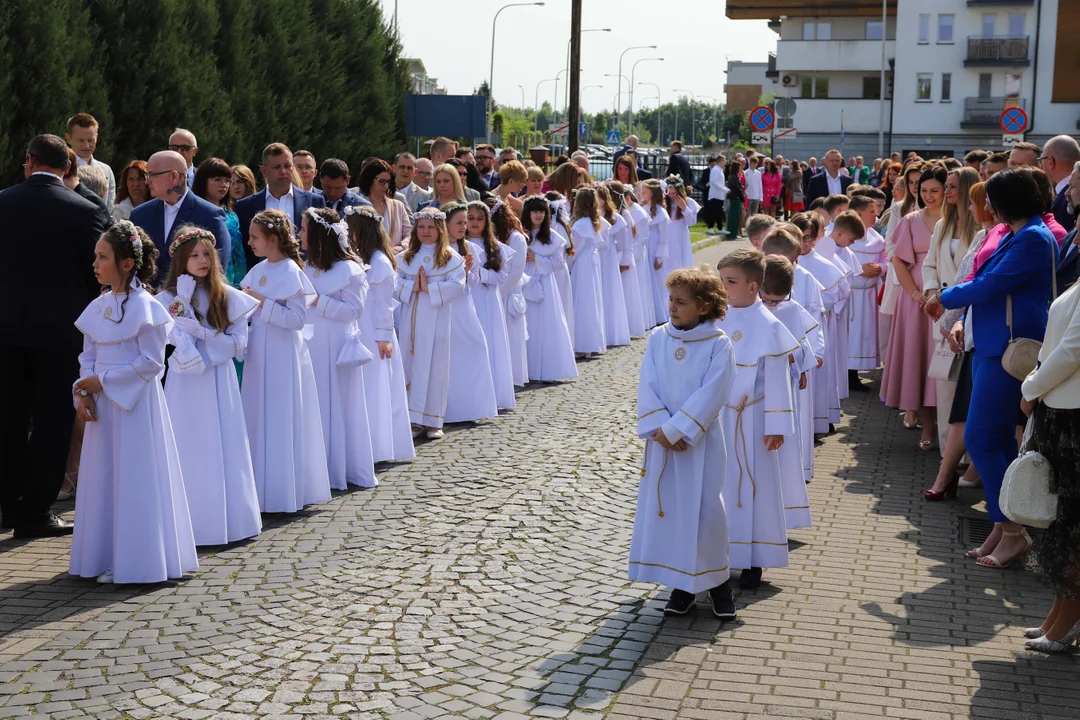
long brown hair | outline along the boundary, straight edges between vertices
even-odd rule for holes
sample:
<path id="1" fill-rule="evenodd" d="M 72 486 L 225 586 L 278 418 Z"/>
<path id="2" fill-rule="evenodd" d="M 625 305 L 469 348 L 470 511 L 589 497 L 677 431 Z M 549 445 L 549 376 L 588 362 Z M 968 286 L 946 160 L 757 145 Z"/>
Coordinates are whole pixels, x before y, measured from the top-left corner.
<path id="1" fill-rule="evenodd" d="M 126 165 L 120 174 L 120 179 L 117 186 L 114 204 L 118 204 L 130 197 L 129 191 L 127 185 L 127 173 L 133 169 L 138 172 L 141 176 L 145 177 L 147 170 L 147 163 L 142 160 L 133 160 Z M 147 200 L 151 199 L 148 188 L 147 190 Z"/>
<path id="2" fill-rule="evenodd" d="M 971 188 L 980 183 L 980 178 L 977 171 L 969 167 L 964 167 L 949 172 L 949 176 L 957 176 L 958 182 L 958 201 L 955 205 L 944 203 L 941 217 L 942 227 L 942 241 L 948 241 L 955 237 L 959 237 L 963 253 L 970 245 L 976 231 L 976 221 L 969 209 Z"/>
<path id="3" fill-rule="evenodd" d="M 615 162 L 613 168 L 612 177 L 618 181 L 618 170 L 620 166 L 625 165 L 629 168 L 629 174 L 628 179 L 630 184 L 637 184 L 639 181 L 635 162 L 629 157 L 622 155 Z"/>
<path id="4" fill-rule="evenodd" d="M 479 238 L 482 242 L 486 257 L 484 268 L 497 272 L 502 268 L 502 258 L 499 244 L 495 237 L 489 207 L 482 201 L 473 201 L 467 204 L 467 211 L 476 211 L 482 214 L 484 219 L 484 227 Z"/>
<path id="5" fill-rule="evenodd" d="M 572 221 L 584 218 L 588 219 L 596 232 L 600 232 L 601 228 L 600 217 L 596 193 L 592 187 L 580 187 L 575 194 Z"/>
<path id="6" fill-rule="evenodd" d="M 307 216 L 310 211 L 332 226 L 340 221 L 340 217 L 335 210 L 328 208 L 311 208 L 303 214 L 307 225 L 307 252 L 308 260 L 312 266 L 322 271 L 330 270 L 335 263 L 344 260 L 359 260 L 352 252 L 351 247 L 341 248 L 336 232 L 325 227 L 317 221 Z"/>
<path id="7" fill-rule="evenodd" d="M 197 246 L 204 245 L 209 257 L 209 271 L 206 278 L 197 282 L 208 292 L 209 302 L 205 317 L 210 326 L 220 332 L 226 331 L 230 324 L 228 308 L 228 297 L 221 266 L 214 244 L 199 227 L 191 225 L 183 225 L 175 231 L 175 238 L 191 233 L 191 237 L 178 246 L 173 253 L 168 275 L 162 288 L 175 294 L 179 277 L 187 272 L 187 266 L 192 253 Z M 193 307 L 197 319 L 201 321 L 204 316 L 197 308 Z"/>
<path id="8" fill-rule="evenodd" d="M 439 268 L 445 267 L 452 257 L 445 219 L 441 219 L 431 216 L 426 216 L 422 211 L 415 216 L 408 247 L 404 253 L 403 257 L 406 263 L 410 263 L 419 251 L 422 244 L 418 236 L 418 227 L 420 222 L 427 221 L 433 221 L 439 234 L 434 253 L 433 266 Z"/>
<path id="9" fill-rule="evenodd" d="M 525 236 L 526 234 L 522 225 L 518 218 L 505 202 L 501 202 L 491 211 L 491 223 L 496 239 L 507 245 L 511 234 L 515 230 Z M 493 197 L 487 201 L 493 205 L 497 202 Z"/>
<path id="10" fill-rule="evenodd" d="M 145 286 L 158 274 L 155 262 L 160 252 L 142 228 L 135 225 L 129 220 L 124 220 L 114 224 L 101 235 L 100 239 L 108 243 L 113 253 L 115 265 L 122 278 L 121 287 L 127 289 L 134 278 L 138 278 Z M 118 315 L 110 320 L 118 324 L 123 320 L 125 305 L 131 293 L 125 293 Z M 129 274 L 121 270 L 122 262 L 127 259 L 132 259 L 135 263 Z"/>
<path id="11" fill-rule="evenodd" d="M 594 188 L 599 209 L 601 216 L 614 226 L 615 223 L 614 218 L 618 211 L 607 187 L 601 184 L 596 184 Z"/>
<path id="12" fill-rule="evenodd" d="M 560 166 L 551 172 L 548 177 L 548 183 L 549 189 L 559 193 L 564 196 L 568 196 L 574 189 L 578 187 L 584 182 L 583 175 L 583 171 L 575 163 L 569 162 Z"/>
<path id="13" fill-rule="evenodd" d="M 300 254 L 300 245 L 293 233 L 293 226 L 287 215 L 282 211 L 275 209 L 269 209 L 258 212 L 253 218 L 251 222 L 259 225 L 267 236 L 274 241 L 280 251 L 288 258 L 294 261 L 300 268 L 304 268 L 304 262 Z"/>
<path id="14" fill-rule="evenodd" d="M 396 258 L 392 248 L 391 242 L 381 219 L 361 212 L 346 214 L 346 222 L 349 228 L 351 246 L 363 262 L 370 265 L 375 251 L 381 251 L 389 261 L 392 267 L 396 269 Z"/>
<path id="15" fill-rule="evenodd" d="M 912 162 L 904 171 L 902 175 L 904 182 L 905 192 L 905 196 L 901 204 L 901 217 L 922 206 L 922 202 L 918 191 L 914 194 L 911 193 L 909 187 L 909 176 L 913 174 L 921 176 L 924 168 L 923 163 L 919 162 Z"/>
<path id="16" fill-rule="evenodd" d="M 664 203 L 664 199 L 663 190 L 658 180 L 652 179 L 645 181 L 642 185 L 643 198 L 648 207 L 650 217 L 656 217 L 656 207 L 663 207 Z"/>

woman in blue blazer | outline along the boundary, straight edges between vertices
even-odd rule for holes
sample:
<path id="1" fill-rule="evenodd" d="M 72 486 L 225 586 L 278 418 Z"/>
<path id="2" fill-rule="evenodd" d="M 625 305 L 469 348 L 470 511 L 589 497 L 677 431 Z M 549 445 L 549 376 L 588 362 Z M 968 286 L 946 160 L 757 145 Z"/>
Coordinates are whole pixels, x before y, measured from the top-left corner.
<path id="1" fill-rule="evenodd" d="M 1022 526 L 1009 520 L 1000 510 L 998 499 L 1005 471 L 1017 454 L 1016 430 L 1021 398 L 1021 382 L 1005 372 L 1001 360 L 1011 336 L 1006 317 L 1006 298 L 1011 295 L 1013 337 L 1043 340 L 1052 296 L 1052 275 L 1056 266 L 1057 242 L 1042 220 L 1045 202 L 1029 168 L 1014 168 L 997 173 L 986 182 L 987 202 L 993 212 L 1012 229 L 971 281 L 943 290 L 924 306 L 932 317 L 940 317 L 944 309 L 967 308 L 971 318 L 974 352 L 972 369 L 973 387 L 965 435 L 968 452 L 983 482 L 989 519 L 996 525 L 984 545 L 966 553 L 984 567 L 1002 568 L 1025 554 L 1032 542 Z"/>

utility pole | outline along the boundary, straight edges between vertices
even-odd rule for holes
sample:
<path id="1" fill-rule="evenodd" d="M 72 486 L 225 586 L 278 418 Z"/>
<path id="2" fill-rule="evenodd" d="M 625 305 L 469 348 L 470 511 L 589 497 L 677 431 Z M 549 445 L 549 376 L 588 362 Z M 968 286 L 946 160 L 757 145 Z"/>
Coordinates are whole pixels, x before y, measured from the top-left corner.
<path id="1" fill-rule="evenodd" d="M 582 18 L 582 6 L 583 0 L 572 0 L 571 17 L 570 60 L 570 72 L 567 80 L 569 88 L 568 127 L 568 152 L 572 153 L 579 148 L 579 138 L 578 134 L 580 118 L 580 65 Z"/>

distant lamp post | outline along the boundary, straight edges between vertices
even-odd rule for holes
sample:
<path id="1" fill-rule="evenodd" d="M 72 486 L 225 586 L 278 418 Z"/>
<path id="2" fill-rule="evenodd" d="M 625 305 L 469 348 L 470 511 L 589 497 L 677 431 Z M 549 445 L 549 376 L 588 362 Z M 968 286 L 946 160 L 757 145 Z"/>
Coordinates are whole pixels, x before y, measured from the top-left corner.
<path id="1" fill-rule="evenodd" d="M 628 114 L 629 118 L 628 125 L 628 136 L 633 134 L 633 84 L 637 65 L 642 62 L 653 61 L 664 61 L 664 57 L 654 57 L 650 58 L 642 58 L 638 60 L 633 64 L 630 79 L 630 88 L 629 86 L 630 96 L 628 106 Z"/>
<path id="2" fill-rule="evenodd" d="M 544 6 L 545 2 L 531 2 L 527 3 L 514 3 L 503 6 L 494 15 L 492 26 L 491 52 L 488 85 L 487 113 L 487 132 L 486 136 L 489 144 L 491 140 L 491 118 L 493 106 L 493 79 L 496 23 L 499 16 L 503 10 L 513 7 L 534 6 Z"/>

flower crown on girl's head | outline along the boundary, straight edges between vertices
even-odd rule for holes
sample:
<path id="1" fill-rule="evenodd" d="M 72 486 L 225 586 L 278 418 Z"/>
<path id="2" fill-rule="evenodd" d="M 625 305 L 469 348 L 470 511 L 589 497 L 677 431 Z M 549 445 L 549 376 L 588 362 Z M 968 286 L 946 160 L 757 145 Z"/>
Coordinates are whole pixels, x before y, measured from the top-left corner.
<path id="1" fill-rule="evenodd" d="M 173 257 L 176 251 L 185 243 L 191 240 L 198 239 L 208 240 L 214 246 L 216 246 L 216 237 L 210 231 L 199 228 L 200 229 L 191 230 L 178 235 L 174 238 L 168 249 L 168 256 Z"/>
<path id="2" fill-rule="evenodd" d="M 674 187 L 676 188 L 681 187 L 685 184 L 679 174 L 673 174 L 668 176 L 664 179 L 664 183 L 669 187 Z"/>
<path id="3" fill-rule="evenodd" d="M 422 209 L 415 214 L 415 218 L 417 221 L 425 219 L 436 221 L 446 221 L 446 213 L 439 209 L 430 206 Z"/>
<path id="4" fill-rule="evenodd" d="M 309 220 L 315 222 L 337 237 L 339 247 L 343 251 L 349 250 L 349 238 L 348 225 L 344 219 L 332 224 L 319 215 L 314 207 L 308 207 L 304 214 Z"/>
<path id="5" fill-rule="evenodd" d="M 344 210 L 344 215 L 347 217 L 353 215 L 361 215 L 374 220 L 382 221 L 382 217 L 371 205 L 360 205 L 358 206 L 347 206 Z"/>
<path id="6" fill-rule="evenodd" d="M 542 202 L 550 206 L 550 203 L 543 194 L 533 194 L 522 198 L 523 205 L 530 202 Z"/>
<path id="7" fill-rule="evenodd" d="M 257 224 L 264 227 L 269 230 L 273 230 L 282 224 L 285 228 L 287 233 L 290 234 L 292 230 L 291 223 L 286 216 L 283 221 L 278 221 L 265 217 L 261 218 L 257 216 L 251 221 Z"/>
<path id="8" fill-rule="evenodd" d="M 127 238 L 132 246 L 134 265 L 134 269 L 137 270 L 142 266 L 143 259 L 142 254 L 142 243 L 138 233 L 138 230 L 135 224 L 129 220 L 121 220 L 118 224 L 127 234 Z"/>

